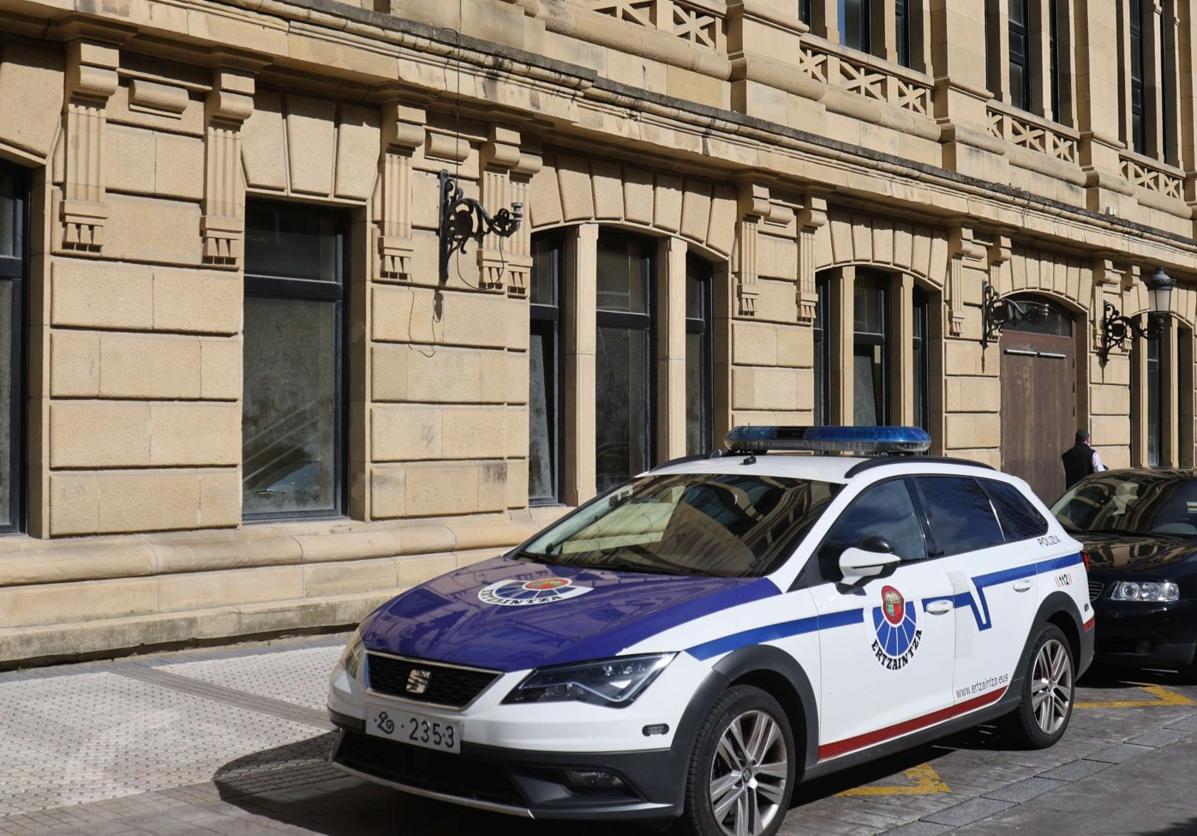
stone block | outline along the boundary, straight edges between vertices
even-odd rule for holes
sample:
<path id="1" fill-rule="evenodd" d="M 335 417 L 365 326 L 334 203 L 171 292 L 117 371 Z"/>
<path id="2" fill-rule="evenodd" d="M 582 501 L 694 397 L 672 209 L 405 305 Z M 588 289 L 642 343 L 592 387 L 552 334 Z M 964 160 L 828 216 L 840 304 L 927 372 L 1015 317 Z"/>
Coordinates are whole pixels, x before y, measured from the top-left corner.
<path id="1" fill-rule="evenodd" d="M 597 159 L 591 160 L 592 180 L 594 196 L 595 219 L 622 219 L 624 214 L 622 173 L 621 166 L 617 161 Z"/>
<path id="2" fill-rule="evenodd" d="M 378 405 L 371 409 L 371 449 L 373 461 L 395 461 L 439 459 L 446 455 L 459 456 L 456 451 L 446 451 L 442 430 L 442 409 L 434 406 L 396 405 Z"/>
<path id="3" fill-rule="evenodd" d="M 242 143 L 242 158 L 247 186 L 277 190 L 281 191 L 287 187 L 286 158 L 286 133 L 284 128 L 281 95 L 274 91 L 260 91 L 256 94 L 254 111 L 244 124 L 241 131 Z"/>
<path id="4" fill-rule="evenodd" d="M 795 325 L 776 325 L 776 354 L 778 366 L 808 368 L 813 366 L 814 336 L 813 328 Z"/>
<path id="5" fill-rule="evenodd" d="M 150 465 L 155 466 L 198 466 L 239 465 L 241 460 L 241 408 L 238 404 L 180 403 L 155 403 L 150 406 Z"/>
<path id="6" fill-rule="evenodd" d="M 1093 415 L 1111 415 L 1124 416 L 1129 415 L 1131 403 L 1131 392 L 1129 387 L 1094 383 L 1090 389 L 1090 410 Z"/>
<path id="7" fill-rule="evenodd" d="M 16 41 L 7 41 L 0 52 L 0 113 L 8 114 L 8 118 L 0 119 L 0 140 L 43 157 L 49 156 L 61 122 L 64 92 L 63 59 L 60 45 L 44 48 Z"/>
<path id="8" fill-rule="evenodd" d="M 197 398 L 201 396 L 201 357 L 200 344 L 197 338 L 171 335 L 105 333 L 100 336 L 100 395 L 109 398 Z"/>
<path id="9" fill-rule="evenodd" d="M 144 403 L 71 400 L 53 402 L 50 406 L 50 463 L 53 468 L 116 467 L 133 467 L 149 465 L 149 405 Z"/>
<path id="10" fill-rule="evenodd" d="M 105 171 L 108 188 L 114 191 L 147 194 L 155 194 L 155 135 L 150 130 L 107 124 L 105 134 Z"/>
<path id="11" fill-rule="evenodd" d="M 371 196 L 378 173 L 378 159 L 380 144 L 379 114 L 377 109 L 346 104 L 342 104 L 337 134 L 335 193 L 338 197 L 366 200 Z"/>
<path id="12" fill-rule="evenodd" d="M 798 376 L 794 370 L 780 368 L 732 367 L 733 408 L 738 409 L 773 410 L 797 410 L 799 401 L 797 390 Z"/>
<path id="13" fill-rule="evenodd" d="M 653 224 L 659 228 L 671 232 L 676 232 L 680 230 L 683 190 L 683 182 L 681 178 L 672 175 L 658 174 L 655 179 L 653 211 Z"/>
<path id="14" fill-rule="evenodd" d="M 458 564 L 453 553 L 442 553 L 440 554 L 413 555 L 398 557 L 394 561 L 397 574 L 399 587 L 404 588 L 428 581 L 440 575 L 454 570 Z"/>
<path id="15" fill-rule="evenodd" d="M 949 339 L 945 341 L 945 372 L 949 377 L 957 375 L 982 375 L 985 371 L 982 349 L 978 341 Z M 996 362 L 990 365 L 990 371 L 996 375 Z"/>
<path id="16" fill-rule="evenodd" d="M 667 69 L 667 95 L 696 102 L 713 107 L 724 108 L 728 106 L 726 87 L 721 79 L 675 66 L 671 65 Z"/>
<path id="17" fill-rule="evenodd" d="M 108 101 L 106 117 L 109 124 L 121 124 L 175 134 L 184 134 L 199 138 L 204 134 L 204 102 L 202 98 L 190 98 L 182 88 L 147 82 L 145 84 L 168 91 L 165 95 L 173 100 L 172 108 L 183 107 L 180 112 L 168 111 L 159 107 L 152 108 L 131 102 L 132 95 L 129 84 L 120 84 Z M 144 99 L 148 87 L 142 86 L 139 94 Z M 183 94 L 185 101 L 179 98 L 179 93 Z M 157 97 L 159 90 L 152 94 Z"/>
<path id="18" fill-rule="evenodd" d="M 218 271 L 155 268 L 153 272 L 153 325 L 156 330 L 196 333 L 235 334 L 241 331 L 243 299 L 242 283 L 238 274 Z"/>
<path id="19" fill-rule="evenodd" d="M 405 516 L 406 482 L 406 468 L 401 465 L 375 465 L 370 468 L 370 484 L 371 518 L 376 519 L 393 519 Z"/>
<path id="20" fill-rule="evenodd" d="M 653 174 L 645 169 L 625 167 L 623 183 L 625 214 L 627 220 L 642 224 L 651 224 L 653 220 Z"/>
<path id="21" fill-rule="evenodd" d="M 710 185 L 700 181 L 687 180 L 683 201 L 681 226 L 680 231 L 683 236 L 699 242 L 705 242 L 707 238 L 711 207 Z"/>
<path id="22" fill-rule="evenodd" d="M 524 345 L 527 341 L 527 321 L 516 316 L 524 308 L 501 295 L 484 293 L 444 292 L 439 302 L 431 289 L 384 285 L 376 285 L 372 290 L 372 326 L 374 338 L 381 341 L 495 348 Z"/>
<path id="23" fill-rule="evenodd" d="M 59 326 L 120 328 L 149 331 L 153 323 L 152 273 L 149 267 L 135 265 L 62 258 L 54 258 L 51 270 L 51 324 Z"/>
<path id="24" fill-rule="evenodd" d="M 151 578 L 132 578 L 70 583 L 23 586 L 0 589 L 0 612 L 4 613 L 4 627 L 25 627 L 127 617 L 155 612 L 157 600 L 157 582 Z"/>
<path id="25" fill-rule="evenodd" d="M 286 98 L 287 147 L 289 164 L 290 183 L 292 191 L 328 196 L 333 190 L 333 169 L 336 158 L 335 137 L 336 102 L 332 101 L 288 94 Z"/>
<path id="26" fill-rule="evenodd" d="M 559 186 L 556 168 L 546 165 L 532 179 L 529 185 L 529 221 L 534 228 L 560 224 L 563 218 Z"/>
<path id="27" fill-rule="evenodd" d="M 239 470 L 233 468 L 201 471 L 199 475 L 200 507 L 197 525 L 201 527 L 228 527 L 237 526 L 241 521 L 241 512 L 242 488 Z"/>
<path id="28" fill-rule="evenodd" d="M 100 335 L 95 332 L 64 330 L 54 330 L 51 334 L 50 392 L 53 397 L 97 397 L 100 390 L 100 362 L 99 355 Z"/>
<path id="29" fill-rule="evenodd" d="M 202 338 L 199 340 L 201 353 L 201 374 L 200 397 L 212 400 L 236 400 L 242 397 L 242 343 L 240 338 Z"/>
<path id="30" fill-rule="evenodd" d="M 777 331 L 772 324 L 741 320 L 732 320 L 733 362 L 738 365 L 772 366 L 777 364 Z"/>
<path id="31" fill-rule="evenodd" d="M 155 190 L 159 195 L 196 200 L 203 199 L 205 183 L 205 152 L 203 139 L 159 132 L 155 137 L 156 146 L 155 165 Z"/>
<path id="32" fill-rule="evenodd" d="M 1001 392 L 1000 380 L 995 377 L 949 377 L 946 381 L 946 411 L 951 412 L 996 412 L 1000 410 Z"/>
<path id="33" fill-rule="evenodd" d="M 379 592 L 396 589 L 399 585 L 395 558 L 376 559 L 308 565 L 303 567 L 304 596 L 309 597 L 350 594 L 357 592 Z"/>
<path id="34" fill-rule="evenodd" d="M 243 568 L 225 571 L 165 575 L 159 578 L 159 610 L 164 612 L 199 609 L 276 600 L 298 599 L 303 597 L 304 583 L 303 566 L 278 566 L 277 567 Z"/>
<path id="35" fill-rule="evenodd" d="M 412 517 L 452 515 L 502 510 L 505 506 L 504 484 L 507 479 L 507 462 L 479 463 L 447 463 L 439 462 L 434 464 L 407 465 L 405 477 L 405 503 L 406 515 Z"/>
<path id="36" fill-rule="evenodd" d="M 558 160 L 558 175 L 563 216 L 564 221 L 588 220 L 596 217 L 589 168 L 585 159 L 563 154 Z"/>
<path id="37" fill-rule="evenodd" d="M 109 218 L 104 228 L 106 242 L 104 247 L 105 255 L 115 258 L 188 265 L 200 263 L 201 257 L 200 222 L 200 206 L 196 203 L 126 195 L 109 194 L 106 201 L 109 209 Z"/>

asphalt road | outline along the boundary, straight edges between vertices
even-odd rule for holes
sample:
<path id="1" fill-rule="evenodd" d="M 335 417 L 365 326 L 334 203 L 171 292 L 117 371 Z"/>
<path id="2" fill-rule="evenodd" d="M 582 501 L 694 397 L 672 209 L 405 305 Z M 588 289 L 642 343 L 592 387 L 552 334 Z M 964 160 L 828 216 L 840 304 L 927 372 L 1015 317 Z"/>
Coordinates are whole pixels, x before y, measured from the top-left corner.
<path id="1" fill-rule="evenodd" d="M 322 709 L 325 677 L 344 639 L 324 636 L 0 674 L 0 833 L 70 833 L 97 836 L 120 833 L 290 833 L 439 835 L 443 834 L 632 836 L 632 827 L 538 824 L 407 797 L 339 774 L 324 761 L 333 739 Z M 783 834 L 938 834 L 954 830 L 982 834 L 1197 834 L 1197 686 L 1185 686 L 1166 673 L 1084 680 L 1070 732 L 1058 746 L 1039 752 L 1007 750 L 992 729 L 982 728 L 799 788 Z"/>

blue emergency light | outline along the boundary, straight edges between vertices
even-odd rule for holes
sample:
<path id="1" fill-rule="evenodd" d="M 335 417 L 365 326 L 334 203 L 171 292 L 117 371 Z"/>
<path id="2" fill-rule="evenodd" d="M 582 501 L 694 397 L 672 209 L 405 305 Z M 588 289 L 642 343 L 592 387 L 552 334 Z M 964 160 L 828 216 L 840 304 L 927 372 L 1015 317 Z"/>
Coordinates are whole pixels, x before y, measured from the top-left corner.
<path id="1" fill-rule="evenodd" d="M 927 432 L 919 427 L 896 426 L 736 426 L 725 436 L 725 444 L 731 453 L 766 453 L 770 451 L 802 451 L 820 453 L 890 454 L 897 453 L 921 453 L 929 450 L 931 439 Z"/>

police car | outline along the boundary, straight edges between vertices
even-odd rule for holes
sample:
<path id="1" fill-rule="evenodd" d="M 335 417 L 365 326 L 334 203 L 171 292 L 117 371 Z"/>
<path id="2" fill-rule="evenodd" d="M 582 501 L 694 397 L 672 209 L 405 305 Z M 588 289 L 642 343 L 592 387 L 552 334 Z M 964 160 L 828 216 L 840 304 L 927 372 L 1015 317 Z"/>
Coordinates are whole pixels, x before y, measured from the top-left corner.
<path id="1" fill-rule="evenodd" d="M 697 834 L 773 834 L 780 827 L 797 783 L 994 718 L 1025 747 L 1049 747 L 1065 733 L 1074 704 L 1074 682 L 1093 657 L 1093 619 L 1082 550 L 1020 480 L 967 461 L 904 455 L 929 448 L 927 434 L 913 428 L 745 427 L 732 430 L 722 456 L 669 462 L 586 504 L 502 557 L 457 570 L 404 592 L 366 618 L 346 648 L 330 682 L 329 714 L 341 731 L 332 761 L 345 771 L 421 796 L 540 819 L 681 819 L 681 828 Z M 839 452 L 883 454 L 849 458 Z"/>

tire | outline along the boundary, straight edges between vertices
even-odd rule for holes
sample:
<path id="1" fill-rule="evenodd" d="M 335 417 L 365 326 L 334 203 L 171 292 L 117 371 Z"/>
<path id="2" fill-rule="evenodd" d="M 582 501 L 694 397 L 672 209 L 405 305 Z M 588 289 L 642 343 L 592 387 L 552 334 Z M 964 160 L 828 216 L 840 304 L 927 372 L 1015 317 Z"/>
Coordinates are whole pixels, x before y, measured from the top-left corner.
<path id="1" fill-rule="evenodd" d="M 1075 701 L 1075 662 L 1070 644 L 1062 631 L 1053 624 L 1044 627 L 1034 643 L 1023 678 L 1023 691 L 1019 707 L 1004 719 L 1002 731 L 1007 739 L 1023 748 L 1042 749 L 1054 745 L 1065 733 L 1070 721 Z"/>
<path id="2" fill-rule="evenodd" d="M 798 754 L 789 720 L 782 706 L 766 691 L 750 686 L 734 686 L 726 691 L 714 704 L 698 731 L 686 776 L 685 810 L 676 830 L 694 836 L 735 836 L 737 816 L 746 817 L 748 836 L 773 836 L 780 828 L 790 803 L 796 781 Z"/>

